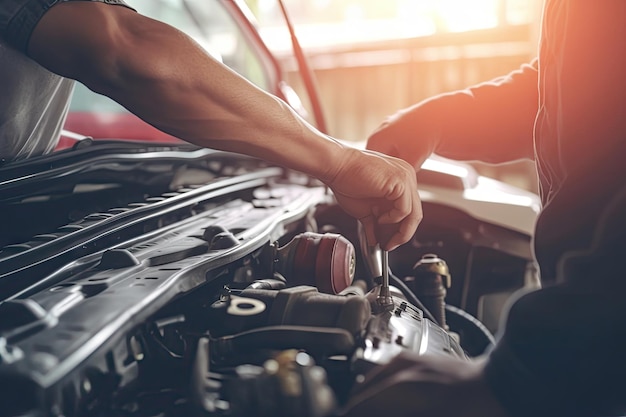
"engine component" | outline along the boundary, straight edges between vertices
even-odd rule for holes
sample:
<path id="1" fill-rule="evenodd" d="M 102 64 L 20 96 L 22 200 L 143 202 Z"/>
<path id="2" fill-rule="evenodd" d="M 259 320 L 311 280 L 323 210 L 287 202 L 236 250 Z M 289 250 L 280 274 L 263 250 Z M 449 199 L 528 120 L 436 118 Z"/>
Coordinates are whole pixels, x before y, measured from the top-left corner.
<path id="1" fill-rule="evenodd" d="M 354 340 L 363 330 L 371 314 L 368 300 L 363 297 L 353 296 L 341 296 L 319 293 L 316 288 L 308 286 L 298 286 L 277 291 L 251 288 L 242 291 L 236 295 L 227 290 L 211 307 L 206 322 L 212 325 L 211 333 L 216 354 L 227 361 L 231 355 L 244 353 L 254 347 L 260 349 L 277 349 L 300 348 L 319 355 L 340 354 L 349 354 L 354 348 Z"/>
<path id="2" fill-rule="evenodd" d="M 203 411 L 214 415 L 272 417 L 289 417 L 293 416 L 312 417 L 325 417 L 331 415 L 336 407 L 336 400 L 333 392 L 327 383 L 326 372 L 322 367 L 315 365 L 313 358 L 304 352 L 292 349 L 278 352 L 259 365 L 247 364 L 237 366 L 228 373 L 215 373 L 210 370 L 210 345 L 205 337 L 199 341 L 194 368 L 194 376 L 192 380 L 192 390 L 195 402 Z"/>
<path id="3" fill-rule="evenodd" d="M 211 307 L 207 322 L 211 324 L 210 337 L 201 339 L 198 355 L 206 355 L 199 364 L 213 367 L 206 377 L 198 379 L 201 395 L 199 400 L 204 410 L 219 415 L 245 416 L 296 415 L 321 417 L 334 410 L 335 401 L 330 401 L 334 393 L 337 403 L 342 404 L 347 400 L 351 388 L 358 379 L 358 375 L 363 374 L 375 366 L 386 364 L 404 350 L 421 355 L 447 355 L 466 358 L 464 351 L 450 334 L 431 320 L 424 319 L 422 311 L 394 292 L 389 292 L 390 308 L 381 309 L 379 302 L 381 285 L 364 294 L 361 280 L 337 295 L 319 293 L 314 287 L 300 286 L 280 290 L 251 288 L 240 291 L 228 290 Z M 313 359 L 324 368 L 313 366 Z M 314 397 L 316 406 L 309 403 Z"/>
<path id="4" fill-rule="evenodd" d="M 286 245 L 277 249 L 274 261 L 274 271 L 278 272 L 287 278 L 292 286 L 299 285 L 312 285 L 317 287 L 320 292 L 335 294 L 339 293 L 351 284 L 354 278 L 356 261 L 354 246 L 344 237 L 338 234 L 320 234 L 308 232 L 297 235 Z"/>
<path id="5" fill-rule="evenodd" d="M 212 306 L 207 322 L 213 323 L 211 346 L 214 361 L 225 364 L 249 355 L 251 351 L 288 349 L 293 348 L 303 349 L 317 358 L 327 358 L 333 355 L 353 355 L 361 370 L 373 365 L 386 363 L 403 350 L 426 354 L 465 356 L 457 341 L 432 321 L 424 319 L 422 311 L 398 296 L 389 296 L 392 308 L 382 310 L 378 309 L 381 286 L 376 287 L 364 296 L 357 295 L 363 290 L 356 286 L 343 292 L 348 296 L 321 294 L 313 287 L 299 286 L 280 290 L 246 289 L 237 295 L 227 292 Z M 222 324 L 218 329 L 216 323 Z"/>
<path id="6" fill-rule="evenodd" d="M 394 295 L 392 310 L 373 315 L 369 321 L 360 348 L 355 352 L 354 363 L 354 370 L 358 372 L 365 372 L 375 364 L 386 364 L 398 354 L 403 351 L 408 351 L 423 355 L 450 355 L 466 359 L 466 355 L 456 339 L 435 323 L 423 317 L 423 312 L 407 301 Z M 375 287 L 367 296 L 373 304 L 377 301 L 379 287 Z"/>
<path id="7" fill-rule="evenodd" d="M 426 254 L 413 266 L 413 276 L 404 277 L 404 281 L 422 302 L 426 308 L 433 316 L 438 324 L 447 329 L 445 309 L 445 297 L 447 293 L 447 288 L 451 287 L 451 276 L 446 262 L 434 254 Z"/>

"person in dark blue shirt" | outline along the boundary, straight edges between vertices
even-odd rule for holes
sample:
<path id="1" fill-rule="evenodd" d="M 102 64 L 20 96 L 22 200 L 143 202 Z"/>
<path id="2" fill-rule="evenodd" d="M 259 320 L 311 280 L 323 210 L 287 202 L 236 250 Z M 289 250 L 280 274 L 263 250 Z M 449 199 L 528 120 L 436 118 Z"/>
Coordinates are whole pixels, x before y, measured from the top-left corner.
<path id="1" fill-rule="evenodd" d="M 418 169 L 431 152 L 454 159 L 500 163 L 524 158 L 533 159 L 536 163 L 543 208 L 537 222 L 534 239 L 535 255 L 540 266 L 544 288 L 520 297 L 509 310 L 506 326 L 494 350 L 484 358 L 469 363 L 438 359 L 419 359 L 406 354 L 370 375 L 347 407 L 348 416 L 398 415 L 431 416 L 552 416 L 593 416 L 626 415 L 626 361 L 622 353 L 626 342 L 626 60 L 626 2 L 619 0 L 549 0 L 545 1 L 538 59 L 506 76 L 464 90 L 436 96 L 401 111 L 389 118 L 369 137 L 368 148 L 402 158 Z"/>

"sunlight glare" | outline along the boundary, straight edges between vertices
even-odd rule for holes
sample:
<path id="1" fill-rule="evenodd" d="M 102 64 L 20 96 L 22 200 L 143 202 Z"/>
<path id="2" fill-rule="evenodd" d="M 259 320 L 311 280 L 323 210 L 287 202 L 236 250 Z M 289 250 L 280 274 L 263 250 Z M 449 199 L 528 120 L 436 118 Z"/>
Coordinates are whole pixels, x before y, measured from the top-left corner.
<path id="1" fill-rule="evenodd" d="M 437 14 L 441 20 L 441 23 L 447 31 L 454 32 L 460 32 L 472 30 L 492 28 L 498 26 L 497 5 L 497 0 L 436 0 Z"/>

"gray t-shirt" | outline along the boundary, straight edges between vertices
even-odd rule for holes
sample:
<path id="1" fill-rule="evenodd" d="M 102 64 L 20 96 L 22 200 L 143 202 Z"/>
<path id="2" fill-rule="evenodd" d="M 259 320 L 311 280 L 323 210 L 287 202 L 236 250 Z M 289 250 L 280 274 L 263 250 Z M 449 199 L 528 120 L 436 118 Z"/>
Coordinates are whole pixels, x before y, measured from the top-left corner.
<path id="1" fill-rule="evenodd" d="M 111 4 L 126 5 L 122 0 L 2 0 L 0 7 L 0 161 L 18 160 L 52 151 L 57 144 L 68 109 L 74 81 L 64 78 L 52 73 L 25 55 L 31 33 L 43 15 L 56 4 L 67 1 L 98 1 Z"/>
<path id="2" fill-rule="evenodd" d="M 69 105 L 69 100 L 73 86 L 73 81 L 53 74 L 29 58 L 0 42 L 0 83 L 2 91 L 0 102 L 0 160 L 16 160 L 51 152 L 57 144 Z"/>

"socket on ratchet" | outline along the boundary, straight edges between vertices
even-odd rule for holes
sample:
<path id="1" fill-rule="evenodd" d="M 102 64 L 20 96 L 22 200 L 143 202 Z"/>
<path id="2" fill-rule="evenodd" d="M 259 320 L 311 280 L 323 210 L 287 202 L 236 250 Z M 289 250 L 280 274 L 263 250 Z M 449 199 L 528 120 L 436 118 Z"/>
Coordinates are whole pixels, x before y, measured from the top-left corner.
<path id="1" fill-rule="evenodd" d="M 377 300 L 378 305 L 385 310 L 389 310 L 393 308 L 393 300 L 390 293 L 389 271 L 388 252 L 387 250 L 380 250 L 381 262 L 381 276 L 382 280 Z M 381 242 L 387 242 L 395 232 L 394 226 L 378 224 L 375 231 L 377 239 Z"/>
<path id="2" fill-rule="evenodd" d="M 381 307 L 385 309 L 389 309 L 393 308 L 393 299 L 390 293 L 389 271 L 388 258 L 388 250 L 381 250 L 381 258 L 382 270 L 381 272 L 382 280 L 378 296 L 376 301 Z"/>

